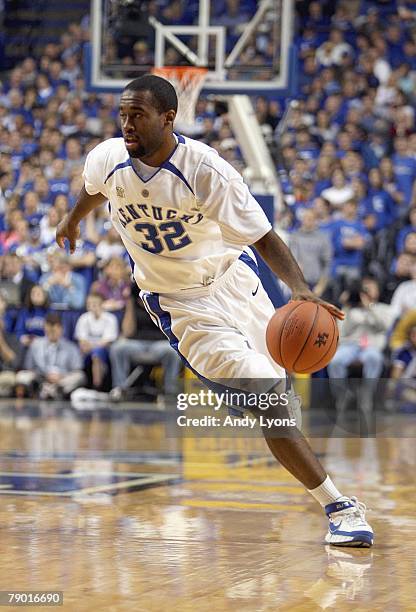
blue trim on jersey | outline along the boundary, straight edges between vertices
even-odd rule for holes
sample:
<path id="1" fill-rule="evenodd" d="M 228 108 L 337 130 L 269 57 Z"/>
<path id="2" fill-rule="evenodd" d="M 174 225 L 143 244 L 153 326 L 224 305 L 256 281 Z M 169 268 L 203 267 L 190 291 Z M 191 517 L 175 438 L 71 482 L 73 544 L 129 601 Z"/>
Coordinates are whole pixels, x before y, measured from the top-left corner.
<path id="1" fill-rule="evenodd" d="M 110 177 L 118 170 L 123 168 L 131 166 L 131 160 L 129 157 L 129 159 L 116 165 L 113 169 L 108 175 L 104 181 L 104 185 Z"/>
<path id="2" fill-rule="evenodd" d="M 193 195 L 195 195 L 194 192 L 186 179 L 180 170 L 169 161 L 167 161 L 162 164 L 161 168 L 165 169 L 173 173 L 174 174 L 184 182 Z"/>
<path id="3" fill-rule="evenodd" d="M 141 176 L 133 164 L 131 158 L 116 165 L 108 175 L 104 181 L 104 185 L 108 181 L 115 172 L 126 167 L 131 167 L 136 175 L 144 184 L 151 180 L 163 169 L 170 171 L 183 181 L 193 195 L 195 195 L 190 185 L 180 170 L 169 161 L 177 149 L 179 143 L 185 144 L 185 140 L 183 136 L 175 132 L 175 135 L 178 141 L 173 151 L 155 172 L 155 173 L 146 179 Z"/>
<path id="4" fill-rule="evenodd" d="M 139 179 L 144 183 L 146 183 L 153 179 L 160 171 L 162 167 L 162 166 L 158 168 L 157 169 L 151 176 L 146 179 L 141 176 L 131 161 L 130 159 L 130 164 L 134 172 Z"/>
<path id="5" fill-rule="evenodd" d="M 171 346 L 178 354 L 186 366 L 199 378 L 205 383 L 210 382 L 201 375 L 195 370 L 192 367 L 184 356 L 179 350 L 179 340 L 172 331 L 171 322 L 171 316 L 169 312 L 162 309 L 160 305 L 159 295 L 156 293 L 142 295 L 143 302 L 147 305 L 150 314 L 151 314 L 159 320 L 159 326 L 168 339 Z"/>
<path id="6" fill-rule="evenodd" d="M 253 270 L 258 277 L 260 277 L 259 270 L 256 261 L 250 257 L 250 255 L 244 251 L 243 251 L 239 257 L 239 261 L 240 260 Z"/>

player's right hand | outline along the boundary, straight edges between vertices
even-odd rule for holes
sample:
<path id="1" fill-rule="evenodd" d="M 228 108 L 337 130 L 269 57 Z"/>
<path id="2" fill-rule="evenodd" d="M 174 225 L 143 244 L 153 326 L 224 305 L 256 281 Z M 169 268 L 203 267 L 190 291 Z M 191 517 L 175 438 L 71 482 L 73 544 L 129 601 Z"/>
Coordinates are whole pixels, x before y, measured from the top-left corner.
<path id="1" fill-rule="evenodd" d="M 56 242 L 60 248 L 65 249 L 65 242 L 67 239 L 69 243 L 70 253 L 74 253 L 76 246 L 76 241 L 80 236 L 80 230 L 79 225 L 70 222 L 69 215 L 65 215 L 64 217 L 58 225 L 56 231 Z"/>

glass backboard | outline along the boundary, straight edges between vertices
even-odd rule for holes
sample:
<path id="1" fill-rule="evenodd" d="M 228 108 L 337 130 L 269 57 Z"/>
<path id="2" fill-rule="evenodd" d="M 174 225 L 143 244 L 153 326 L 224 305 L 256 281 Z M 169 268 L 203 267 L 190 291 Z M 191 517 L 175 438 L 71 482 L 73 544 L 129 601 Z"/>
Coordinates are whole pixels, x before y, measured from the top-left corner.
<path id="1" fill-rule="evenodd" d="M 89 89 L 99 91 L 120 91 L 128 81 L 150 71 L 154 66 L 200 66 L 208 69 L 208 75 L 203 88 L 203 93 L 234 94 L 269 94 L 290 95 L 291 77 L 295 72 L 291 66 L 294 59 L 291 45 L 293 30 L 293 0 L 172 0 L 92 0 L 91 21 L 91 41 L 86 64 L 87 82 Z"/>

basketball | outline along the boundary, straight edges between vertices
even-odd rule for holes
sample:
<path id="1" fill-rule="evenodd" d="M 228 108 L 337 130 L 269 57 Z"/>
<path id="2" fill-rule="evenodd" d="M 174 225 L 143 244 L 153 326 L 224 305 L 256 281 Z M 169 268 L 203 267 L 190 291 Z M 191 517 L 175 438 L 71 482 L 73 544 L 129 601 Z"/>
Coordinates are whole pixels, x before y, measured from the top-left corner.
<path id="1" fill-rule="evenodd" d="M 339 337 L 337 324 L 333 316 L 323 306 L 307 301 L 293 301 L 278 309 L 268 323 L 266 334 L 267 347 L 272 358 L 288 372 L 301 373 L 313 373 L 324 367 L 330 362 L 336 351 Z"/>

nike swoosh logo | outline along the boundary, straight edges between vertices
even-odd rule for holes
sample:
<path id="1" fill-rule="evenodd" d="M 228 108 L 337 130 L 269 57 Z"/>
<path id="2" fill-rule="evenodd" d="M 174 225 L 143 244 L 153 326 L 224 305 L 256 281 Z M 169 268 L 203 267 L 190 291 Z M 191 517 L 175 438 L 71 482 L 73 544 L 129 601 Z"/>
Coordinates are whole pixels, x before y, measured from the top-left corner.
<path id="1" fill-rule="evenodd" d="M 341 520 L 337 525 L 336 525 L 332 523 L 330 523 L 329 528 L 330 526 L 330 531 L 333 532 L 337 530 L 340 526 L 342 522 Z"/>
<path id="2" fill-rule="evenodd" d="M 256 290 L 254 291 L 252 291 L 252 295 L 255 296 L 257 293 L 259 288 L 259 284 L 258 283 Z"/>

